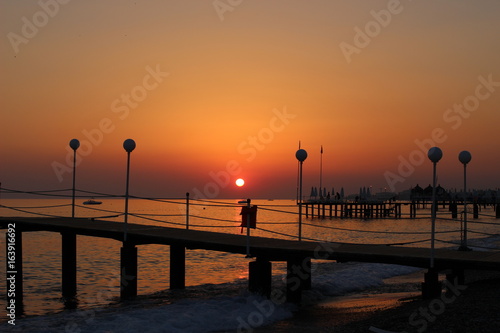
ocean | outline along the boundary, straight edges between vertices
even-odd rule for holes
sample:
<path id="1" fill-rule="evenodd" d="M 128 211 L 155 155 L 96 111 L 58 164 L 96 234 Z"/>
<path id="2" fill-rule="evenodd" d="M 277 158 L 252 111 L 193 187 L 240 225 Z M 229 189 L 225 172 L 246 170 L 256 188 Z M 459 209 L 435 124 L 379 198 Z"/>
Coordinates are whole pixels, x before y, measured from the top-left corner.
<path id="1" fill-rule="evenodd" d="M 63 332 L 205 332 L 221 330 L 246 330 L 292 316 L 295 305 L 274 303 L 246 292 L 249 260 L 244 255 L 200 250 L 186 250 L 186 290 L 169 291 L 169 247 L 162 245 L 138 245 L 138 300 L 119 303 L 119 257 L 121 242 L 103 238 L 77 236 L 78 284 L 77 309 L 66 309 L 61 296 L 61 234 L 48 232 L 28 232 L 23 234 L 24 292 L 25 316 L 17 318 L 15 327 L 7 323 L 6 302 L 6 279 L 0 280 L 0 331 Z M 431 222 L 429 209 L 419 209 L 417 219 L 306 218 L 302 219 L 302 239 L 307 240 L 380 244 L 406 244 L 406 246 L 430 247 Z M 184 199 L 169 199 L 155 200 L 134 198 L 129 201 L 129 223 L 186 228 L 187 221 L 191 229 L 241 234 L 241 205 L 238 199 L 216 200 L 190 200 L 188 222 L 186 218 L 187 207 Z M 417 268 L 393 265 L 366 263 L 338 263 L 313 259 L 313 290 L 308 293 L 310 299 L 317 300 L 382 285 L 386 278 L 416 272 Z M 251 204 L 258 205 L 257 228 L 250 231 L 252 236 L 298 239 L 298 210 L 294 200 L 253 200 Z M 1 198 L 0 216 L 71 216 L 71 199 L 7 199 Z M 472 219 L 472 214 L 468 214 L 469 246 L 478 251 L 498 249 L 498 223 L 492 207 L 481 208 L 480 219 Z M 119 221 L 123 221 L 124 199 L 102 199 L 102 205 L 85 206 L 79 197 L 74 216 Z M 436 247 L 458 247 L 460 240 L 460 220 L 452 220 L 448 210 L 440 209 L 436 226 Z M 273 288 L 283 285 L 287 263 L 273 262 Z M 5 276 L 5 236 L 0 238 L 0 265 Z M 409 214 L 409 206 L 403 206 L 403 217 Z"/>

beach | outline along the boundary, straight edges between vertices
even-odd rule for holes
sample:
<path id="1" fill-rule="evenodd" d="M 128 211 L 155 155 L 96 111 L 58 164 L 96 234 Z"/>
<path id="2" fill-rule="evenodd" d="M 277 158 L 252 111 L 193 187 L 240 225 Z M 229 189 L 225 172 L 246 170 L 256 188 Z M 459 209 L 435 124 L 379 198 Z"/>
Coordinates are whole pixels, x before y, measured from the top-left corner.
<path id="1" fill-rule="evenodd" d="M 269 326 L 256 329 L 257 333 L 276 332 L 374 332 L 378 333 L 391 332 L 498 332 L 500 328 L 500 302 L 500 273 L 496 272 L 472 271 L 467 271 L 465 285 L 456 289 L 449 294 L 442 294 L 440 298 L 428 300 L 423 300 L 418 289 L 419 285 L 415 279 L 419 273 L 400 277 L 392 278 L 383 286 L 364 291 L 360 293 L 339 297 L 320 304 L 300 308 L 292 318 L 278 322 Z M 395 281 L 403 281 L 407 278 L 407 282 L 398 283 Z"/>

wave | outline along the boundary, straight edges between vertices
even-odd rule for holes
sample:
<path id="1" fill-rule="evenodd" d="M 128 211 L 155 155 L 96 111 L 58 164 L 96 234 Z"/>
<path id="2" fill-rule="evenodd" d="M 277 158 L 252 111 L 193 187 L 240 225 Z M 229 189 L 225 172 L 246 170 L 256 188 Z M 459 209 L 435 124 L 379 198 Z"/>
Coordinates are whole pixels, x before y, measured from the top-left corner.
<path id="1" fill-rule="evenodd" d="M 180 299 L 169 304 L 150 306 L 146 300 L 127 303 L 123 306 L 81 310 L 66 311 L 55 315 L 41 316 L 17 320 L 15 327 L 5 323 L 0 326 L 0 331 L 16 332 L 115 332 L 205 332 L 234 330 L 242 332 L 249 331 L 256 327 L 263 326 L 291 317 L 298 306 L 288 303 L 280 303 L 244 291 L 237 295 L 215 296 L 204 299 Z M 341 264 L 330 262 L 320 262 L 313 265 L 313 274 L 312 289 L 304 293 L 304 303 L 312 303 L 330 296 L 340 295 L 383 285 L 385 278 L 416 272 L 418 268 L 386 264 L 364 263 L 351 263 Z M 216 287 L 208 285 L 187 288 L 198 297 L 205 292 L 209 294 L 222 293 L 227 290 L 229 295 L 235 289 L 244 290 L 246 286 L 245 281 L 235 282 Z M 273 288 L 283 288 L 284 276 L 274 276 Z"/>

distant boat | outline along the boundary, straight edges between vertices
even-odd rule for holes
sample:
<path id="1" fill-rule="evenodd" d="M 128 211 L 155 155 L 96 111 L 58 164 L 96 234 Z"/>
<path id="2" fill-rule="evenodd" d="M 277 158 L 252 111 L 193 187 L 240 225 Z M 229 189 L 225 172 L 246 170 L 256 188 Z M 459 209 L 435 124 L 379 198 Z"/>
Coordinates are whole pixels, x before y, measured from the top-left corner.
<path id="1" fill-rule="evenodd" d="M 82 203 L 85 205 L 99 205 L 103 203 L 101 201 L 97 201 L 92 199 L 90 199 Z"/>

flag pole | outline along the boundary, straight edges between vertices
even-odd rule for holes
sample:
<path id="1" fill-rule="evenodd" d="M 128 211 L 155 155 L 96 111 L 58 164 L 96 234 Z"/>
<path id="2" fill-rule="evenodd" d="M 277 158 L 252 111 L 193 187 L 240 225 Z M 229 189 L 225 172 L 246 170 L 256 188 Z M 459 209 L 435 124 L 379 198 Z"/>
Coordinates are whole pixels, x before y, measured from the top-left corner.
<path id="1" fill-rule="evenodd" d="M 320 185 L 319 189 L 320 191 L 319 195 L 320 193 L 320 198 L 321 198 L 323 194 L 322 189 L 322 163 L 323 151 L 323 147 L 321 144 L 321 149 L 320 154 L 321 152 L 320 159 Z"/>

